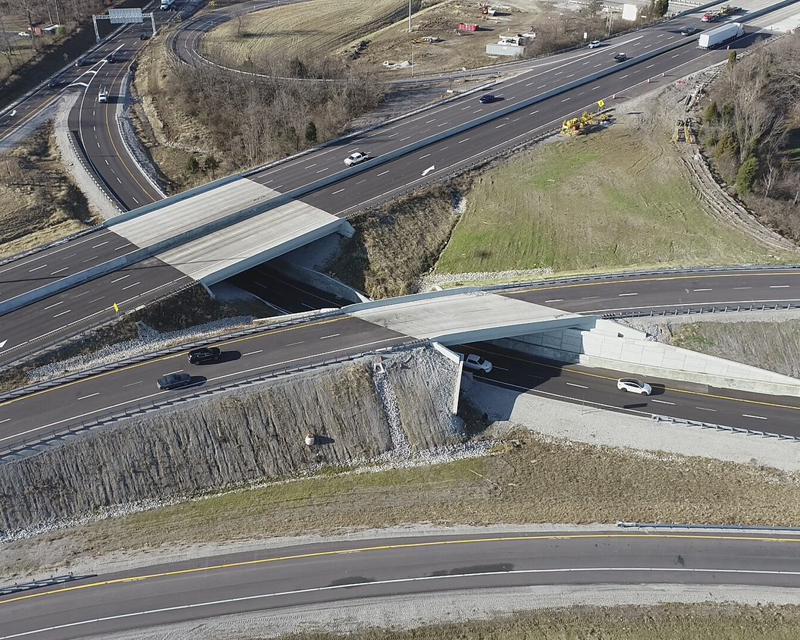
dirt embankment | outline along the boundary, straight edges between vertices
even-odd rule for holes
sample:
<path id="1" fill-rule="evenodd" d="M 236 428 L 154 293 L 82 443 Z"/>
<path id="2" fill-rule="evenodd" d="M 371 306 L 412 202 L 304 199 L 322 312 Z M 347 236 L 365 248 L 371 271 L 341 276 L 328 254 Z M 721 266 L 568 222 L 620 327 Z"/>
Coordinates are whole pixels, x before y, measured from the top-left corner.
<path id="1" fill-rule="evenodd" d="M 0 485 L 6 488 L 0 498 L 0 535 L 95 514 L 101 510 L 146 501 L 169 501 L 250 482 L 286 477 L 385 458 L 406 457 L 422 450 L 460 441 L 462 423 L 449 413 L 456 379 L 456 365 L 430 348 L 384 356 L 382 368 L 375 372 L 372 358 L 272 384 L 254 387 L 193 403 L 189 412 L 186 405 L 122 423 L 35 456 L 0 466 Z M 310 447 L 303 442 L 307 433 L 316 433 L 318 444 Z"/>
<path id="2" fill-rule="evenodd" d="M 53 132 L 53 123 L 47 123 L 16 149 L 0 157 L 3 168 L 0 178 L 0 257 L 12 255 L 86 229 L 94 222 L 86 199 L 67 174 L 60 157 Z"/>

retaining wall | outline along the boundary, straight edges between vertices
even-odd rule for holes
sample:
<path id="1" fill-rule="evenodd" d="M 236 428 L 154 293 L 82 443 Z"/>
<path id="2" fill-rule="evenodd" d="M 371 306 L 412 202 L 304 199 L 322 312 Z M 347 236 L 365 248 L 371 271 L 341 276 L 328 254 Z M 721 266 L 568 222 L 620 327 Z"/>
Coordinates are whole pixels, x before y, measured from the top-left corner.
<path id="1" fill-rule="evenodd" d="M 698 383 L 713 387 L 755 392 L 773 395 L 800 396 L 800 380 L 755 367 L 649 340 L 644 332 L 603 319 L 596 319 L 594 328 L 589 330 L 565 329 L 494 341 L 497 345 L 553 360 L 593 367 L 620 370 L 647 377 L 662 378 Z"/>

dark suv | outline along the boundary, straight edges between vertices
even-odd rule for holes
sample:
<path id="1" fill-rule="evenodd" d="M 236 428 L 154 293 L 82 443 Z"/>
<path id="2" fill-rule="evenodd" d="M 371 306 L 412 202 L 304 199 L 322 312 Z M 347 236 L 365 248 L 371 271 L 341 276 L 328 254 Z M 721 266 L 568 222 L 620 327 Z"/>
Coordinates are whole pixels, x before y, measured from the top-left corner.
<path id="1" fill-rule="evenodd" d="M 618 62 L 622 62 L 627 61 L 628 57 L 625 53 L 621 52 L 619 53 L 618 53 L 614 56 L 614 60 Z"/>
<path id="2" fill-rule="evenodd" d="M 219 348 L 214 347 L 212 348 L 200 348 L 190 351 L 188 355 L 188 359 L 191 364 L 202 364 L 215 362 L 219 359 L 221 352 Z"/>
<path id="3" fill-rule="evenodd" d="M 486 94 L 482 96 L 481 96 L 479 101 L 481 102 L 479 103 L 485 104 L 492 103 L 496 101 L 496 96 L 492 94 Z"/>

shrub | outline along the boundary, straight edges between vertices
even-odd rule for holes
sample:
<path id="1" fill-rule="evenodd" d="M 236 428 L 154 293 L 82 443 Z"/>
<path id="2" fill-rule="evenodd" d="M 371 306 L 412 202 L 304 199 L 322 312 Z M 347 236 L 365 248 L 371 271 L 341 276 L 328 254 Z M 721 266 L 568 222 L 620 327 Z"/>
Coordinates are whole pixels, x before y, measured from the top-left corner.
<path id="1" fill-rule="evenodd" d="M 733 157 L 737 157 L 739 146 L 735 136 L 732 132 L 725 132 L 720 138 L 715 147 L 715 153 L 718 158 Z"/>
<path id="2" fill-rule="evenodd" d="M 740 167 L 736 179 L 736 187 L 737 193 L 741 196 L 749 194 L 752 190 L 756 178 L 758 173 L 759 167 L 758 159 L 754 156 L 750 156 Z"/>
<path id="3" fill-rule="evenodd" d="M 704 118 L 705 121 L 711 123 L 715 122 L 719 119 L 720 115 L 717 105 L 716 101 L 712 101 L 706 109 L 705 111 Z"/>

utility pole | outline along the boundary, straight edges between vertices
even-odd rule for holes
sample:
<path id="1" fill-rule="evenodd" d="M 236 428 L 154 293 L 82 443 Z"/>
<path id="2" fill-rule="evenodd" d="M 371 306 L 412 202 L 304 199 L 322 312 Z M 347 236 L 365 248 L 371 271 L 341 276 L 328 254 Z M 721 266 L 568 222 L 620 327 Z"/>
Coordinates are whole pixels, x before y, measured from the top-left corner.
<path id="1" fill-rule="evenodd" d="M 408 21 L 408 32 L 411 33 L 412 29 L 412 0 L 409 0 Z"/>

